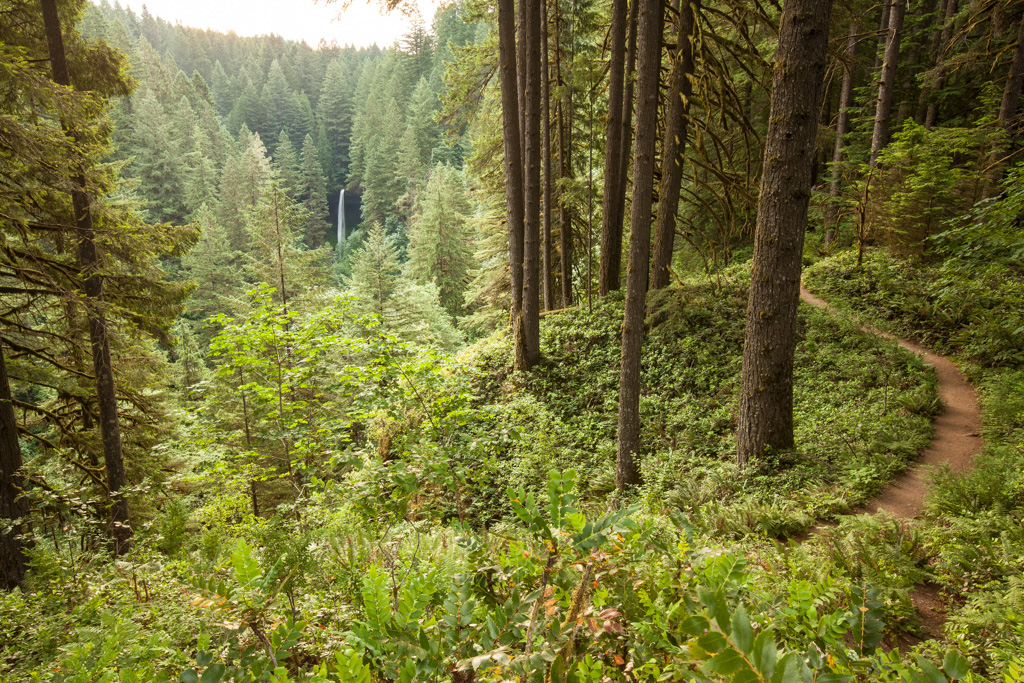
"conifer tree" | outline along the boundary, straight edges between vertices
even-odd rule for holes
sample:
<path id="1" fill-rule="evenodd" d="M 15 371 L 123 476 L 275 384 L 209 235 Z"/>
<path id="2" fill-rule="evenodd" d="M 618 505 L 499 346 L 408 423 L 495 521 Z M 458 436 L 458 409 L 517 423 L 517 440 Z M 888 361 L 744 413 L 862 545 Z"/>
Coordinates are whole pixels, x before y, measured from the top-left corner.
<path id="1" fill-rule="evenodd" d="M 272 167 L 284 190 L 292 199 L 298 199 L 301 195 L 301 180 L 297 156 L 293 145 L 286 131 L 282 129 L 279 135 L 277 145 L 272 160 Z"/>
<path id="2" fill-rule="evenodd" d="M 133 120 L 131 173 L 140 180 L 139 191 L 148 201 L 147 210 L 156 221 L 184 222 L 187 212 L 183 199 L 185 195 L 185 169 L 183 156 L 175 140 L 171 123 L 153 90 L 147 90 L 135 99 Z"/>
<path id="3" fill-rule="evenodd" d="M 324 177 L 318 156 L 318 150 L 311 136 L 307 135 L 304 140 L 302 154 L 302 166 L 299 191 L 307 215 L 302 231 L 303 241 L 308 248 L 316 249 L 324 245 L 329 227 L 327 222 L 329 211 L 326 196 L 326 187 Z"/>
<path id="4" fill-rule="evenodd" d="M 365 243 L 353 252 L 351 260 L 351 274 L 344 282 L 354 298 L 353 311 L 358 315 L 373 315 L 378 317 L 384 330 L 408 341 L 423 345 L 432 345 L 452 350 L 463 342 L 462 335 L 454 328 L 450 317 L 439 304 L 437 287 L 433 283 L 419 284 L 413 282 L 402 273 L 397 247 L 380 224 L 374 224 L 369 230 Z"/>
<path id="5" fill-rule="evenodd" d="M 474 268 L 473 235 L 468 219 L 470 208 L 463 179 L 459 172 L 445 165 L 437 165 L 434 170 L 417 204 L 416 212 L 410 225 L 408 273 L 420 282 L 432 282 L 438 287 L 441 304 L 453 318 L 464 314 L 464 295 Z"/>
<path id="6" fill-rule="evenodd" d="M 318 103 L 317 113 L 320 148 L 320 159 L 329 188 L 338 187 L 347 180 L 349 169 L 349 148 L 351 139 L 353 110 L 351 87 L 344 65 L 340 60 L 335 60 L 327 68 Z"/>

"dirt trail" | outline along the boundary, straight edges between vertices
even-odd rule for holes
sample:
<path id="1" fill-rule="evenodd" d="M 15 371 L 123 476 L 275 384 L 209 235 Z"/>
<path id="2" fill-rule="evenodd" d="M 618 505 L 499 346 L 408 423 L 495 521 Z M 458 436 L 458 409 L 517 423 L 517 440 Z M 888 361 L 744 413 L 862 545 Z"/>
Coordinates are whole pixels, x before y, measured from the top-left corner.
<path id="1" fill-rule="evenodd" d="M 971 468 L 974 456 L 981 451 L 981 416 L 975 391 L 953 362 L 929 351 L 916 344 L 870 327 L 861 327 L 864 331 L 893 340 L 912 352 L 923 357 L 924 361 L 934 368 L 938 385 L 938 395 L 944 406 L 943 412 L 933 420 L 934 434 L 932 442 L 917 461 L 876 497 L 853 513 L 873 514 L 882 509 L 897 518 L 913 518 L 921 512 L 928 489 L 928 471 L 939 465 L 948 464 L 954 472 L 964 471 Z M 945 620 L 936 586 L 917 586 L 910 594 L 924 629 L 932 637 L 941 635 L 941 627 Z M 801 285 L 801 300 L 813 306 L 827 310 L 828 304 Z"/>

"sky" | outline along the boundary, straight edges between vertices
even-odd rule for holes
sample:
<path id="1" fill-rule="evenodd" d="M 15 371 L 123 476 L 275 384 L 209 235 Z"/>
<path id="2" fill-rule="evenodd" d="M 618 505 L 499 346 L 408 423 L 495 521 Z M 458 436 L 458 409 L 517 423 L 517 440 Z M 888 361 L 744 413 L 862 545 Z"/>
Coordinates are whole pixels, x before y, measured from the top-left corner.
<path id="1" fill-rule="evenodd" d="M 348 9 L 342 10 L 342 0 L 328 4 L 321 0 L 232 0 L 121 0 L 121 4 L 140 14 L 144 4 L 151 14 L 171 22 L 199 28 L 208 28 L 223 32 L 233 31 L 240 36 L 254 36 L 274 33 L 287 39 L 306 42 L 315 48 L 323 37 L 329 43 L 333 39 L 340 45 L 388 47 L 407 31 L 411 21 L 397 12 L 385 16 L 380 13 L 380 0 L 354 0 Z M 425 24 L 429 26 L 439 0 L 414 0 L 419 6 Z"/>

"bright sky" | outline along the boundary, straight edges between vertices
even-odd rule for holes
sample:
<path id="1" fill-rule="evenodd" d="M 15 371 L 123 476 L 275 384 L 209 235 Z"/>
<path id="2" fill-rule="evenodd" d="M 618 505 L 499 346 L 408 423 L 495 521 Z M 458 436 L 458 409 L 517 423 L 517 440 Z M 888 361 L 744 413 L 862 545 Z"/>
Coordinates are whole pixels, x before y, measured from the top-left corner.
<path id="1" fill-rule="evenodd" d="M 410 19 L 397 12 L 384 16 L 378 8 L 383 4 L 378 0 L 354 0 L 349 8 L 343 11 L 341 0 L 327 4 L 322 0 L 248 0 L 237 0 L 121 0 L 122 6 L 129 6 L 139 15 L 144 4 L 151 14 L 171 22 L 199 28 L 209 28 L 223 32 L 233 31 L 240 36 L 275 34 L 291 40 L 303 41 L 315 48 L 322 37 L 329 43 L 333 38 L 340 45 L 388 47 L 408 30 Z M 439 0 L 416 0 L 425 25 L 429 27 Z"/>

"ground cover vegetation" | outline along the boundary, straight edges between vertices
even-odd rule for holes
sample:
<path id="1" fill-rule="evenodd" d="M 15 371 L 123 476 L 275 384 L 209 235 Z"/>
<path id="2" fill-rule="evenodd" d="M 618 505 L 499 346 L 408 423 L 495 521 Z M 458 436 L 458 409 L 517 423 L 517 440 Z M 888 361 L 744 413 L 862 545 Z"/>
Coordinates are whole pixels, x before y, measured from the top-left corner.
<path id="1" fill-rule="evenodd" d="M 864 3 L 619 0 L 472 0 L 447 4 L 391 47 L 363 49 L 194 30 L 102 0 L 0 0 L 0 582 L 0 679 L 15 681 L 771 681 L 1024 681 L 1024 270 L 1024 168 L 1016 161 L 1024 61 L 1024 6 L 1016 0 Z M 859 328 L 865 321 L 957 360 L 981 394 L 985 445 L 970 473 L 935 472 L 923 514 L 912 520 L 859 512 L 929 444 L 940 405 L 933 371 L 902 347 Z M 934 591 L 945 621 L 928 627 L 917 605 L 921 587 Z M 807 285 L 837 307 L 829 312 L 797 306 L 803 266 Z"/>

